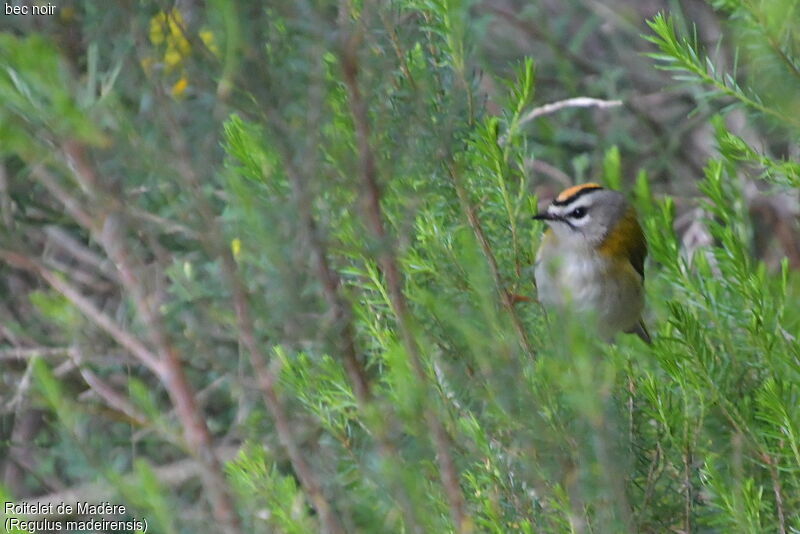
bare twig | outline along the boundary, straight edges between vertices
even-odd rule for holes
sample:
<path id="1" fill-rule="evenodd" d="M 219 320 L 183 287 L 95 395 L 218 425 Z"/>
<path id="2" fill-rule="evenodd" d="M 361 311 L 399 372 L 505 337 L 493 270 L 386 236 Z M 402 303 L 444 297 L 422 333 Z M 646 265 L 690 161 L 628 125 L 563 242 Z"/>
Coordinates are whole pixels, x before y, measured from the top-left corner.
<path id="1" fill-rule="evenodd" d="M 166 122 L 170 132 L 170 138 L 177 155 L 176 168 L 180 176 L 194 195 L 197 208 L 201 218 L 209 224 L 203 243 L 215 255 L 221 257 L 223 275 L 232 292 L 240 342 L 248 353 L 265 405 L 273 420 L 280 443 L 286 451 L 306 495 L 319 516 L 325 532 L 329 534 L 343 534 L 345 530 L 337 513 L 323 492 L 322 485 L 303 454 L 294 433 L 286 407 L 276 390 L 277 377 L 267 364 L 269 359 L 255 333 L 254 321 L 249 309 L 247 291 L 238 274 L 237 265 L 218 228 L 213 222 L 216 218 L 212 208 L 205 197 L 201 194 L 202 188 L 198 177 L 192 165 L 187 144 L 173 117 L 168 116 Z"/>
<path id="2" fill-rule="evenodd" d="M 40 357 L 46 358 L 51 357 L 68 355 L 73 349 L 70 347 L 14 347 L 0 350 L 0 361 L 7 360 L 25 360 Z"/>
<path id="3" fill-rule="evenodd" d="M 242 343 L 250 355 L 250 360 L 256 375 L 265 403 L 273 418 L 280 442 L 285 449 L 306 493 L 317 512 L 328 534 L 337 534 L 346 532 L 338 516 L 324 494 L 320 483 L 303 454 L 295 438 L 285 406 L 275 390 L 277 378 L 267 365 L 268 357 L 261 349 L 261 345 L 256 338 L 245 291 L 236 273 L 234 260 L 228 253 L 223 259 L 224 270 L 229 283 L 232 287 L 234 295 L 234 303 Z"/>
<path id="4" fill-rule="evenodd" d="M 343 45 L 341 56 L 344 82 L 347 88 L 350 111 L 355 124 L 359 157 L 359 173 L 363 189 L 362 193 L 363 215 L 372 239 L 379 245 L 378 260 L 385 277 L 391 304 L 407 352 L 413 369 L 429 396 L 429 381 L 411 324 L 412 320 L 402 288 L 402 279 L 389 238 L 384 226 L 375 158 L 370 142 L 370 127 L 366 105 L 358 85 L 357 45 L 359 34 L 348 34 L 343 24 Z M 432 403 L 426 403 L 425 418 L 436 451 L 441 481 L 449 504 L 451 516 L 457 532 L 470 532 L 472 523 L 467 514 L 463 495 L 460 488 L 458 471 L 450 451 L 451 440 L 442 422 L 432 408 Z"/>
<path id="5" fill-rule="evenodd" d="M 180 234 L 191 239 L 199 239 L 199 233 L 180 223 L 140 209 L 133 208 L 129 208 L 128 212 L 131 217 L 153 224 L 163 229 L 164 233 L 171 234 Z"/>
<path id="6" fill-rule="evenodd" d="M 549 114 L 568 108 L 579 108 L 594 107 L 602 109 L 621 106 L 624 103 L 620 100 L 613 100 L 611 101 L 587 97 L 576 97 L 547 104 L 534 108 L 522 116 L 518 123 L 518 127 L 541 116 Z"/>
<path id="7" fill-rule="evenodd" d="M 319 129 L 311 128 L 304 135 L 305 147 L 292 142 L 292 127 L 281 118 L 280 109 L 265 108 L 269 117 L 268 124 L 273 125 L 275 133 L 274 140 L 283 157 L 283 167 L 290 183 L 299 218 L 299 230 L 310 250 L 312 268 L 321 284 L 322 294 L 333 319 L 332 337 L 338 354 L 341 358 L 366 428 L 377 444 L 377 450 L 386 467 L 395 476 L 390 479 L 390 486 L 404 515 L 404 526 L 407 531 L 418 534 L 423 532 L 406 486 L 396 475 L 403 472 L 403 463 L 389 433 L 400 425 L 390 405 L 382 406 L 379 414 L 371 405 L 375 401 L 357 345 L 352 306 L 346 296 L 342 281 L 330 258 L 324 230 L 319 225 L 314 215 L 314 194 L 310 179 L 319 175 L 319 161 L 313 157 L 295 158 L 296 154 L 305 151 L 310 154 L 315 152 L 320 142 Z M 321 111 L 325 105 L 323 88 L 326 82 L 324 63 L 320 60 L 312 72 L 315 78 L 314 82 L 309 84 L 308 97 L 309 104 L 306 119 L 307 125 L 317 125 L 322 120 Z M 312 51 L 312 57 L 321 59 L 324 49 Z"/>
<path id="8" fill-rule="evenodd" d="M 76 288 L 60 277 L 34 260 L 16 252 L 0 249 L 0 258 L 12 267 L 23 269 L 38 275 L 65 297 L 83 314 L 108 334 L 118 343 L 130 352 L 156 374 L 160 376 L 164 373 L 163 364 L 154 353 L 129 332 L 123 328 L 107 315 L 101 311 L 86 297 Z"/>
<path id="9" fill-rule="evenodd" d="M 32 498 L 18 503 L 37 509 L 51 509 L 56 510 L 58 504 L 63 503 L 72 504 L 72 510 L 76 509 L 76 503 L 98 503 L 108 500 L 114 489 L 107 484 L 99 483 L 91 483 L 72 487 L 53 493 Z M 159 466 L 153 469 L 155 475 L 161 484 L 172 487 L 178 486 L 201 474 L 205 467 L 195 459 L 183 459 L 170 464 Z M 239 446 L 228 445 L 214 448 L 214 454 L 223 461 L 229 461 L 236 457 Z M 122 476 L 127 479 L 135 480 L 136 476 L 133 472 Z M 30 518 L 45 517 L 45 515 L 34 515 L 27 516 Z M 52 507 L 47 506 L 52 503 Z"/>
<path id="10" fill-rule="evenodd" d="M 181 355 L 164 330 L 157 303 L 145 290 L 137 274 L 141 269 L 137 267 L 133 255 L 126 246 L 126 238 L 124 209 L 120 201 L 107 193 L 81 145 L 73 141 L 66 141 L 62 149 L 74 177 L 83 190 L 93 199 L 104 212 L 97 218 L 92 218 L 72 203 L 71 197 L 58 197 L 73 216 L 84 216 L 89 218 L 79 222 L 88 228 L 117 267 L 122 285 L 135 302 L 138 313 L 147 330 L 157 355 L 148 352 L 146 360 L 142 360 L 159 378 L 170 396 L 182 425 L 187 446 L 205 468 L 203 472 L 203 482 L 216 519 L 223 532 L 234 534 L 239 532 L 239 523 L 219 461 L 213 453 L 211 438 L 203 413 L 197 403 L 193 389 L 184 372 Z M 40 178 L 51 190 L 62 189 L 55 179 L 40 172 Z"/>
<path id="11" fill-rule="evenodd" d="M 638 532 L 641 530 L 641 525 L 638 524 L 639 517 L 642 512 L 647 509 L 657 481 L 663 469 L 663 465 L 661 461 L 663 454 L 660 442 L 656 442 L 656 448 L 649 466 L 646 481 L 643 500 L 636 513 L 635 518 L 635 526 Z"/>
<path id="12" fill-rule="evenodd" d="M 467 218 L 469 225 L 476 237 L 486 260 L 502 304 L 511 319 L 523 350 L 532 357 L 536 356 L 535 351 L 530 343 L 526 329 L 515 309 L 513 296 L 504 288 L 502 278 L 499 267 L 487 237 L 464 188 L 461 183 L 459 175 L 453 165 L 449 165 L 448 170 L 456 191 L 462 210 Z"/>
<path id="13" fill-rule="evenodd" d="M 46 168 L 43 163 L 32 167 L 31 173 L 54 197 L 60 201 L 65 208 L 68 214 L 79 224 L 90 231 L 97 231 L 97 226 L 91 215 L 86 211 L 79 200 L 67 191 L 51 173 Z"/>
<path id="14" fill-rule="evenodd" d="M 333 312 L 335 326 L 338 331 L 339 349 L 343 357 L 344 365 L 353 387 L 356 398 L 362 404 L 367 404 L 372 396 L 363 366 L 359 360 L 356 348 L 354 331 L 351 319 L 351 312 L 340 292 L 341 284 L 338 274 L 329 264 L 325 244 L 320 237 L 317 228 L 316 222 L 313 217 L 309 198 L 305 188 L 303 175 L 293 172 L 291 166 L 287 165 L 287 169 L 295 194 L 302 226 L 310 245 L 317 274 L 322 284 L 323 293 L 328 305 Z"/>
<path id="15" fill-rule="evenodd" d="M 691 474 L 692 454 L 690 444 L 686 443 L 682 456 L 683 461 L 684 505 L 684 527 L 683 532 L 686 534 L 691 534 L 692 530 L 692 514 L 694 494 L 691 478 Z"/>
<path id="16" fill-rule="evenodd" d="M 305 184 L 306 176 L 295 168 L 289 155 L 285 154 L 284 161 L 285 169 L 293 188 L 300 217 L 302 230 L 308 240 L 318 278 L 321 280 L 324 297 L 333 314 L 337 337 L 338 350 L 344 362 L 344 366 L 353 388 L 355 397 L 361 411 L 366 415 L 370 415 L 369 403 L 373 400 L 365 370 L 358 356 L 355 331 L 352 321 L 352 309 L 342 293 L 342 284 L 338 273 L 329 264 L 327 247 L 319 232 L 312 210 L 312 199 Z M 395 416 L 387 405 L 382 419 L 367 417 L 366 423 L 376 440 L 381 457 L 390 465 L 397 462 L 400 457 L 388 434 L 388 430 L 392 425 Z M 405 515 L 405 527 L 411 532 L 422 532 L 410 499 L 404 488 L 396 486 L 397 497 Z M 273 118 L 273 122 L 280 124 L 280 120 Z"/>
<path id="17" fill-rule="evenodd" d="M 73 281 L 82 286 L 98 293 L 103 293 L 112 290 L 115 286 L 110 282 L 96 276 L 96 274 L 68 264 L 51 255 L 45 253 L 43 256 L 44 263 L 50 268 L 61 273 Z"/>
<path id="18" fill-rule="evenodd" d="M 118 411 L 133 422 L 140 426 L 149 426 L 149 421 L 145 414 L 140 411 L 128 398 L 117 391 L 108 383 L 82 364 L 80 354 L 73 350 L 70 355 L 84 380 L 94 392 L 102 398 L 109 407 Z"/>
<path id="19" fill-rule="evenodd" d="M 8 180 L 7 171 L 4 163 L 0 163 L 0 218 L 5 226 L 9 229 L 13 227 L 14 222 L 12 210 L 13 205 L 8 190 Z"/>
<path id="20" fill-rule="evenodd" d="M 107 278 L 114 281 L 118 280 L 117 274 L 110 261 L 102 257 L 97 253 L 76 239 L 68 232 L 56 225 L 50 225 L 45 228 L 44 232 L 48 238 L 47 242 L 67 252 L 77 260 L 93 267 L 100 273 Z"/>
<path id="21" fill-rule="evenodd" d="M 572 183 L 571 177 L 563 171 L 541 159 L 529 158 L 524 163 L 526 168 L 541 173 L 558 182 L 565 188 L 569 187 Z"/>
<path id="22" fill-rule="evenodd" d="M 2 475 L 3 484 L 11 495 L 23 495 L 27 485 L 27 475 L 29 471 L 26 467 L 35 465 L 34 456 L 34 447 L 30 447 L 43 425 L 44 419 L 42 410 L 36 409 L 26 406 L 22 406 L 15 410 L 13 421 L 4 456 Z M 37 477 L 35 469 L 31 476 Z"/>
<path id="23" fill-rule="evenodd" d="M 31 377 L 33 370 L 33 361 L 31 360 L 27 363 L 25 371 L 20 379 L 18 379 L 15 388 L 14 394 L 10 400 L 6 404 L 3 408 L 3 412 L 17 411 L 24 405 L 23 401 L 30 389 L 31 383 Z"/>
<path id="24" fill-rule="evenodd" d="M 763 452 L 762 457 L 769 469 L 776 505 L 776 510 L 779 522 L 779 534 L 786 534 L 786 516 L 785 518 L 783 491 L 777 467 L 774 458 L 770 455 Z"/>

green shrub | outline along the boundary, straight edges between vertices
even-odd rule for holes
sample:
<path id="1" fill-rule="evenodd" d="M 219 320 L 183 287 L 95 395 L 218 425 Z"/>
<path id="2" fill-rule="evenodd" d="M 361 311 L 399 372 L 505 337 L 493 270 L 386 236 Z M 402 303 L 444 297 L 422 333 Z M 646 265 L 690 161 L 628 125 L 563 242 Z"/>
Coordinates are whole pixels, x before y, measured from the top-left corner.
<path id="1" fill-rule="evenodd" d="M 494 97 L 499 113 L 487 113 L 473 69 L 474 35 L 482 35 L 469 3 L 411 0 L 387 5 L 286 3 L 267 8 L 212 2 L 208 23 L 171 24 L 168 12 L 136 12 L 140 71 L 94 57 L 83 94 L 56 47 L 40 37 L 2 36 L 2 154 L 11 175 L 15 226 L 36 236 L 46 224 L 64 227 L 92 254 L 114 263 L 113 274 L 91 271 L 113 289 L 103 289 L 48 261 L 45 248 L 6 227 L 0 235 L 4 268 L 30 278 L 23 311 L 36 328 L 9 323 L 44 344 L 70 346 L 79 374 L 65 378 L 41 363 L 31 364 L 40 408 L 53 415 L 47 446 L 54 460 L 53 475 L 77 483 L 99 472 L 119 496 L 167 532 L 210 530 L 210 520 L 225 532 L 800 532 L 800 303 L 797 273 L 784 261 L 772 270 L 753 253 L 754 232 L 744 186 L 756 179 L 778 195 L 800 186 L 800 163 L 772 156 L 728 129 L 723 114 L 737 107 L 797 141 L 796 104 L 722 70 L 662 14 L 650 21 L 657 63 L 707 94 L 720 113 L 711 119 L 717 150 L 698 185 L 705 245 L 690 250 L 675 232 L 675 201 L 651 185 L 646 168 L 629 180 L 623 149 L 607 148 L 592 178 L 628 191 L 640 214 L 649 244 L 647 317 L 654 345 L 623 335 L 612 345 L 599 342 L 583 325 L 550 320 L 535 301 L 515 303 L 513 295 L 536 296 L 531 269 L 543 227 L 530 219 L 537 210 L 529 111 L 537 104 L 535 58 L 522 60 Z M 799 84 L 796 27 L 749 3 L 718 2 L 722 18 L 736 21 L 749 49 L 773 60 L 771 74 L 795 89 Z M 153 464 L 187 457 L 199 459 L 202 482 L 169 497 Z M 214 457 L 224 440 L 245 444 L 223 470 Z M 212 506 L 200 514 L 190 504 L 201 494 Z M 85 416 L 93 412 L 117 420 L 115 427 Z M 9 301 L 22 307 L 11 288 L 3 286 Z M 78 396 L 89 385 L 91 403 Z M 169 514 L 180 501 L 180 521 Z"/>

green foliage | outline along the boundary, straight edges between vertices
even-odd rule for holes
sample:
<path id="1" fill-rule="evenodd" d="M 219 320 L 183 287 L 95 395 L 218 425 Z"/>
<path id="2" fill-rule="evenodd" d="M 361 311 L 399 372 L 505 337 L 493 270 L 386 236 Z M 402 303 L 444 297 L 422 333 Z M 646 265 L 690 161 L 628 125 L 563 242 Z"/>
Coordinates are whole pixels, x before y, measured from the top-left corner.
<path id="1" fill-rule="evenodd" d="M 780 444 L 773 438 L 772 422 L 765 425 L 765 411 L 784 420 L 797 417 L 797 410 L 790 398 L 767 394 L 774 391 L 774 381 L 798 373 L 789 356 L 796 352 L 796 341 L 787 333 L 798 328 L 798 313 L 791 302 L 796 298 L 787 291 L 787 270 L 780 276 L 772 276 L 748 255 L 746 218 L 741 211 L 742 203 L 722 160 L 711 160 L 701 189 L 708 198 L 708 227 L 718 245 L 707 252 L 698 252 L 690 261 L 673 255 L 659 283 L 669 283 L 676 299 L 668 301 L 669 329 L 664 331 L 653 352 L 670 381 L 648 381 L 646 392 L 649 403 L 644 407 L 663 434 L 690 458 L 703 458 L 704 469 L 699 479 L 700 491 L 707 487 L 713 512 L 698 515 L 697 525 L 742 525 L 747 533 L 774 529 L 776 499 L 781 499 L 780 507 L 792 508 L 784 499 L 796 492 L 783 485 L 784 495 L 769 494 L 778 476 L 776 469 L 792 470 L 794 459 L 787 456 L 792 438 Z M 654 255 L 660 259 L 676 250 L 676 244 L 661 235 L 652 235 Z M 688 479 L 695 479 L 694 467 L 684 466 Z M 668 222 L 670 216 L 666 212 L 660 223 Z M 652 233 L 660 222 L 656 222 L 648 228 Z"/>
<path id="2" fill-rule="evenodd" d="M 56 378 L 46 364 L 42 361 L 37 359 L 33 363 L 33 371 L 39 385 L 44 400 L 60 419 L 67 434 L 75 431 L 81 417 L 81 412 L 75 409 L 74 405 L 68 400 L 64 391 L 64 386 Z"/>
<path id="3" fill-rule="evenodd" d="M 29 286 L 17 306 L 38 328 L 10 327 L 45 346 L 65 345 L 82 356 L 66 378 L 36 356 L 30 364 L 36 406 L 55 416 L 42 445 L 49 452 L 38 473 L 79 484 L 98 475 L 161 532 L 197 532 L 211 529 L 214 490 L 230 493 L 243 532 L 317 532 L 326 528 L 328 506 L 348 532 L 785 532 L 800 531 L 800 345 L 800 280 L 787 261 L 772 269 L 754 253 L 755 231 L 748 182 L 787 196 L 800 186 L 800 165 L 788 148 L 780 157 L 730 128 L 723 115 L 734 109 L 794 133 L 798 117 L 755 82 L 746 84 L 678 31 L 675 19 L 661 14 L 649 22 L 656 63 L 693 88 L 718 115 L 694 117 L 714 132 L 716 148 L 697 183 L 695 229 L 704 239 L 694 247 L 675 230 L 679 210 L 690 211 L 653 173 L 650 160 L 632 165 L 636 133 L 587 132 L 528 114 L 555 71 L 561 87 L 575 82 L 571 62 L 597 21 L 586 20 L 554 69 L 538 58 L 525 57 L 486 83 L 472 73 L 483 25 L 472 2 L 410 0 L 386 5 L 279 2 L 267 8 L 214 1 L 183 28 L 165 12 L 137 11 L 138 73 L 93 46 L 79 77 L 68 72 L 60 48 L 41 36 L 2 36 L 0 139 L 11 179 L 12 216 L 21 236 L 0 245 L 5 270 L 24 271 Z M 603 344 L 586 325 L 545 313 L 536 300 L 532 271 L 543 227 L 532 220 L 543 181 L 541 154 L 573 166 L 576 177 L 631 191 L 649 241 L 647 324 L 655 339 L 652 347 L 627 334 Z M 797 64 L 796 33 L 762 3 L 714 2 L 724 18 L 748 28 L 748 49 L 774 52 L 789 74 Z M 201 478 L 174 489 L 160 477 L 159 465 L 191 457 L 207 463 L 218 443 L 245 443 L 217 481 L 208 462 Z M 90 221 L 69 221 L 83 256 L 65 265 L 40 228 L 64 224 L 60 209 L 78 206 Z M 86 179 L 69 146 L 90 152 L 96 180 Z M 131 339 L 174 368 L 145 365 Z M 34 178 L 43 191 L 34 203 L 22 192 Z M 148 35 L 155 20 L 176 42 Z M 47 164 L 57 187 L 33 172 Z M 581 146 L 557 157 L 560 144 Z M 109 244 L 115 221 L 125 226 Z M 496 84 L 487 106 L 482 92 Z"/>
<path id="4" fill-rule="evenodd" d="M 171 534 L 181 531 L 178 524 L 178 519 L 174 513 L 174 503 L 168 494 L 167 490 L 159 480 L 158 475 L 146 461 L 138 460 L 134 468 L 135 477 L 130 480 L 124 480 L 116 473 L 107 474 L 108 478 L 113 481 L 121 496 L 146 518 L 150 527 L 157 527 L 159 531 Z"/>
<path id="5" fill-rule="evenodd" d="M 30 293 L 29 298 L 31 304 L 46 320 L 60 325 L 64 328 L 70 329 L 74 329 L 78 328 L 82 321 L 78 312 L 68 299 L 59 294 L 55 293 L 40 291 Z"/>
<path id="6" fill-rule="evenodd" d="M 711 97 L 723 96 L 732 98 L 737 102 L 763 114 L 780 123 L 793 128 L 800 127 L 800 122 L 795 114 L 788 114 L 780 107 L 765 103 L 759 93 L 741 86 L 736 77 L 736 72 L 732 73 L 721 72 L 713 60 L 701 50 L 696 38 L 691 39 L 677 35 L 674 21 L 670 17 L 660 14 L 647 23 L 656 35 L 645 35 L 646 39 L 658 46 L 661 52 L 648 54 L 652 58 L 660 62 L 659 68 L 675 72 L 674 79 L 711 88 L 704 96 Z M 788 56 L 786 68 L 798 73 L 793 56 Z M 766 32 L 760 19 L 753 22 Z M 796 0 L 788 0 L 787 5 L 796 4 Z M 795 36 L 789 35 L 790 42 L 797 40 Z M 781 49 L 776 52 L 782 55 L 786 54 L 785 50 Z M 799 75 L 794 81 L 795 85 L 800 79 Z M 790 19 L 783 19 L 788 23 Z"/>
<path id="7" fill-rule="evenodd" d="M 725 154 L 727 158 L 739 162 L 743 162 L 759 166 L 762 174 L 758 177 L 780 186 L 789 187 L 800 187 L 800 164 L 790 160 L 778 159 L 766 156 L 757 151 L 738 136 L 728 131 L 722 120 L 715 120 L 714 124 L 717 134 L 717 140 L 721 152 Z"/>
<path id="8" fill-rule="evenodd" d="M 612 146 L 606 153 L 604 160 L 604 171 L 603 176 L 606 184 L 611 188 L 618 190 L 622 189 L 622 177 L 620 157 L 620 153 L 617 146 Z"/>
<path id="9" fill-rule="evenodd" d="M 797 58 L 800 51 L 800 35 L 796 22 L 800 8 L 800 3 L 796 0 L 778 0 L 770 2 L 735 1 L 731 2 L 711 2 L 716 8 L 726 12 L 730 20 L 747 69 L 746 74 L 748 80 L 764 101 L 768 102 L 770 107 L 785 115 L 796 115 L 800 107 L 800 99 L 792 93 L 800 80 L 800 63 Z"/>
<path id="10" fill-rule="evenodd" d="M 4 32 L 0 37 L 0 60 L 5 66 L 0 81 L 0 97 L 4 103 L 0 117 L 5 148 L 8 154 L 18 151 L 28 152 L 30 145 L 37 146 L 36 136 L 30 136 L 39 128 L 47 128 L 59 135 L 69 135 L 93 144 L 104 141 L 98 127 L 88 120 L 73 94 L 74 90 L 73 82 L 61 60 L 57 49 L 49 40 L 40 35 L 33 35 L 23 39 Z"/>
<path id="11" fill-rule="evenodd" d="M 227 469 L 235 488 L 241 499 L 258 510 L 249 523 L 248 527 L 257 531 L 267 528 L 293 534 L 311 533 L 319 531 L 319 527 L 309 513 L 305 497 L 293 478 L 279 473 L 269 461 L 263 448 L 249 447 L 241 451 L 237 459 L 228 464 Z"/>

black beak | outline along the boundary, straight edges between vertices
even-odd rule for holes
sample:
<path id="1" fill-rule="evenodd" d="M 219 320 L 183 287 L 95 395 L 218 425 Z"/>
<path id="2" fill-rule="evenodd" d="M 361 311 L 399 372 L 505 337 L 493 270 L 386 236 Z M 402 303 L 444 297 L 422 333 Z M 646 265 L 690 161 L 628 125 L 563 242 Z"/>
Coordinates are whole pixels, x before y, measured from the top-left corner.
<path id="1" fill-rule="evenodd" d="M 556 215 L 552 215 L 547 213 L 539 213 L 531 217 L 535 220 L 554 221 L 563 223 L 569 226 L 572 230 L 576 229 L 574 225 L 565 217 Z"/>

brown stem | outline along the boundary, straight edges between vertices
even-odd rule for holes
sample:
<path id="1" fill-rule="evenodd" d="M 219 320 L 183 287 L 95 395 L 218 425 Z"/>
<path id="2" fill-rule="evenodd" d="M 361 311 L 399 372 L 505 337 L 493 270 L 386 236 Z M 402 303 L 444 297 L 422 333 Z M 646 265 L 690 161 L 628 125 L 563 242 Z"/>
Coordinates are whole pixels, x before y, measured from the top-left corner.
<path id="1" fill-rule="evenodd" d="M 203 412 L 196 399 L 194 391 L 184 372 L 181 354 L 171 341 L 163 327 L 163 319 L 158 311 L 158 304 L 152 295 L 147 295 L 137 273 L 142 270 L 126 246 L 127 236 L 123 207 L 119 200 L 107 194 L 80 144 L 68 140 L 62 148 L 78 183 L 105 211 L 101 226 L 95 223 L 90 227 L 95 237 L 117 268 L 122 286 L 133 299 L 138 313 L 157 352 L 158 366 L 152 369 L 164 385 L 176 410 L 177 415 L 182 424 L 187 445 L 192 453 L 204 468 L 202 474 L 203 482 L 216 519 L 223 532 L 233 534 L 240 532 L 239 521 L 219 460 L 214 453 L 212 438 L 207 426 Z"/>
<path id="2" fill-rule="evenodd" d="M 303 454 L 295 436 L 286 407 L 275 389 L 277 378 L 266 362 L 270 359 L 261 348 L 263 343 L 257 340 L 252 316 L 249 310 L 247 292 L 238 274 L 237 265 L 218 228 L 213 222 L 216 218 L 212 208 L 205 197 L 201 194 L 202 188 L 200 181 L 192 165 L 187 143 L 173 117 L 168 115 L 166 122 L 176 155 L 176 169 L 189 190 L 194 192 L 196 205 L 200 216 L 210 227 L 206 230 L 204 243 L 212 253 L 221 257 L 223 275 L 232 291 L 241 343 L 247 351 L 266 407 L 274 422 L 279 441 L 286 451 L 293 468 L 299 479 L 305 493 L 316 511 L 327 534 L 344 534 L 345 530 L 338 515 L 324 494 L 321 484 Z"/>
<path id="3" fill-rule="evenodd" d="M 692 526 L 693 490 L 691 479 L 691 467 L 692 459 L 691 448 L 687 442 L 683 455 L 684 473 L 684 527 L 683 531 L 687 534 L 691 534 L 692 530 L 691 526 Z"/>
<path id="4" fill-rule="evenodd" d="M 342 293 L 342 286 L 340 276 L 330 265 L 326 246 L 318 231 L 311 207 L 311 197 L 306 189 L 304 175 L 296 170 L 287 155 L 284 159 L 285 168 L 292 185 L 296 200 L 303 230 L 310 245 L 318 277 L 322 282 L 323 293 L 329 308 L 333 311 L 337 332 L 338 349 L 343 357 L 345 369 L 354 389 L 354 393 L 360 409 L 367 417 L 367 425 L 377 441 L 379 454 L 387 462 L 397 462 L 399 455 L 388 434 L 387 429 L 394 418 L 392 413 L 384 413 L 384 421 L 370 417 L 369 404 L 372 400 L 372 395 L 363 365 L 359 362 L 354 328 L 352 322 L 352 311 Z M 403 488 L 395 488 L 399 502 L 404 511 L 406 527 L 410 532 L 422 532 L 408 494 Z"/>
<path id="5" fill-rule="evenodd" d="M 637 511 L 635 527 L 637 532 L 641 530 L 641 526 L 638 522 L 639 517 L 642 512 L 648 509 L 648 506 L 657 481 L 663 468 L 659 471 L 659 466 L 661 462 L 662 454 L 661 444 L 657 442 L 655 451 L 653 454 L 653 458 L 648 469 L 643 500 Z"/>
<path id="6" fill-rule="evenodd" d="M 350 310 L 341 294 L 341 284 L 338 274 L 330 266 L 328 262 L 326 247 L 319 235 L 316 222 L 312 213 L 310 199 L 306 191 L 303 174 L 295 172 L 290 165 L 285 165 L 290 179 L 296 199 L 302 227 L 310 246 L 317 274 L 322 284 L 323 294 L 329 307 L 333 312 L 335 325 L 338 331 L 339 349 L 343 357 L 345 369 L 353 386 L 356 398 L 362 405 L 366 405 L 371 399 L 371 393 L 364 369 L 360 362 L 357 354 L 354 330 L 352 324 Z"/>
<path id="7" fill-rule="evenodd" d="M 536 355 L 528 337 L 527 332 L 514 306 L 514 297 L 503 286 L 502 276 L 496 259 L 494 255 L 487 237 L 464 188 L 460 180 L 459 174 L 451 163 L 449 167 L 449 173 L 454 186 L 463 212 L 467 219 L 468 223 L 480 245 L 482 251 L 485 257 L 502 304 L 508 313 L 518 337 L 523 350 L 532 357 Z"/>
<path id="8" fill-rule="evenodd" d="M 26 270 L 35 274 L 42 278 L 54 289 L 65 297 L 83 314 L 108 334 L 118 343 L 132 354 L 159 377 L 164 373 L 163 364 L 154 353 L 129 332 L 120 326 L 106 314 L 101 311 L 76 288 L 66 281 L 34 260 L 16 252 L 0 249 L 0 258 L 12 267 Z"/>
<path id="9" fill-rule="evenodd" d="M 97 224 L 90 214 L 85 210 L 80 201 L 67 191 L 51 173 L 41 164 L 32 167 L 31 173 L 54 197 L 60 201 L 70 216 L 79 224 L 86 229 L 92 232 L 97 230 Z"/>
<path id="10" fill-rule="evenodd" d="M 9 492 L 17 497 L 24 496 L 29 486 L 26 482 L 26 475 L 28 471 L 25 466 L 34 464 L 34 448 L 29 445 L 34 442 L 42 427 L 45 419 L 43 411 L 26 406 L 16 410 L 8 442 L 8 447 L 4 454 L 2 482 Z"/>
<path id="11" fill-rule="evenodd" d="M 71 350 L 69 354 L 87 385 L 111 408 L 123 414 L 128 420 L 137 425 L 143 427 L 149 426 L 149 421 L 146 415 L 140 411 L 130 399 L 117 391 L 114 387 L 89 369 L 81 360 L 80 354 L 75 350 Z"/>
<path id="12" fill-rule="evenodd" d="M 94 482 L 65 488 L 52 493 L 38 496 L 19 502 L 28 505 L 33 509 L 50 510 L 58 511 L 58 504 L 63 503 L 71 504 L 74 511 L 78 502 L 91 503 L 100 503 L 107 500 L 115 489 L 108 484 L 101 482 Z M 176 488 L 199 475 L 204 468 L 196 459 L 183 459 L 172 463 L 154 467 L 153 472 L 160 484 L 167 487 Z M 217 446 L 214 451 L 216 456 L 225 461 L 233 460 L 238 452 L 239 446 Z M 34 513 L 27 516 L 32 519 L 48 517 L 54 518 L 63 516 L 63 514 L 56 513 L 52 514 Z M 122 474 L 123 480 L 136 480 L 138 476 L 134 473 Z"/>
<path id="13" fill-rule="evenodd" d="M 304 456 L 296 440 L 284 405 L 274 388 L 278 379 L 266 364 L 268 360 L 255 336 L 252 318 L 250 314 L 245 291 L 236 273 L 235 263 L 230 253 L 223 253 L 223 267 L 228 283 L 232 286 L 234 303 L 242 343 L 250 355 L 250 360 L 262 393 L 264 401 L 274 421 L 280 442 L 286 450 L 295 471 L 305 491 L 318 514 L 328 534 L 343 534 L 345 530 L 338 516 L 324 494 L 321 485 Z"/>
<path id="14" fill-rule="evenodd" d="M 358 67 L 356 52 L 357 35 L 345 35 L 341 56 L 343 75 L 348 94 L 348 102 L 355 124 L 359 157 L 359 172 L 362 185 L 362 209 L 367 228 L 378 247 L 378 260 L 385 277 L 392 308 L 407 352 L 416 375 L 428 393 L 428 378 L 411 325 L 412 320 L 402 288 L 402 278 L 384 225 L 380 201 L 381 197 L 374 154 L 370 145 L 370 128 L 366 104 L 359 89 L 357 77 Z M 437 455 L 440 476 L 449 504 L 451 516 L 457 532 L 470 532 L 471 524 L 466 512 L 464 498 L 461 492 L 457 468 L 450 452 L 451 440 L 443 424 L 431 407 L 434 403 L 426 403 L 425 418 Z"/>
<path id="15" fill-rule="evenodd" d="M 779 534 L 786 534 L 786 522 L 784 508 L 783 492 L 777 467 L 774 458 L 766 453 L 761 457 L 769 468 L 770 476 L 772 481 L 773 491 L 776 503 L 776 507 L 779 523 Z"/>
<path id="16" fill-rule="evenodd" d="M 114 281 L 118 280 L 117 274 L 109 261 L 82 243 L 67 231 L 60 227 L 52 224 L 44 229 L 44 233 L 47 237 L 47 244 L 62 250 L 81 263 L 90 266 L 108 280 Z"/>

